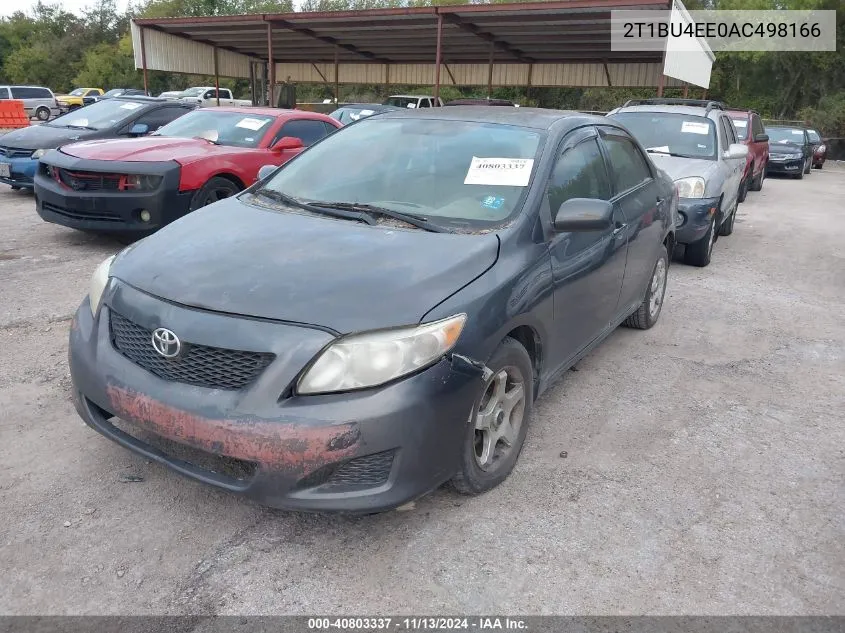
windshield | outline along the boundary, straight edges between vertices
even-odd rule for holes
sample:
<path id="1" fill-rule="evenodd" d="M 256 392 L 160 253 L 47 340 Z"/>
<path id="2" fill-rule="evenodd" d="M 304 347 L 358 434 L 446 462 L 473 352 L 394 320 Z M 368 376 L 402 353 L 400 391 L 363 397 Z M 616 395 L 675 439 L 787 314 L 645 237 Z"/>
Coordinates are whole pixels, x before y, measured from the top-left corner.
<path id="1" fill-rule="evenodd" d="M 389 105 L 402 108 L 408 108 L 409 104 L 416 106 L 419 101 L 419 97 L 411 96 L 406 97 L 398 96 L 390 97 L 384 101 L 383 105 Z"/>
<path id="2" fill-rule="evenodd" d="M 542 138 L 538 132 L 519 127 L 475 122 L 372 117 L 326 138 L 289 162 L 256 192 L 268 190 L 311 203 L 350 203 L 371 205 L 422 217 L 453 230 L 477 230 L 500 224 L 518 212 L 530 181 Z"/>
<path id="3" fill-rule="evenodd" d="M 117 125 L 133 116 L 138 108 L 142 108 L 144 104 L 132 101 L 108 99 L 99 101 L 74 110 L 44 125 L 55 127 L 78 127 L 96 130 L 108 129 Z"/>
<path id="4" fill-rule="evenodd" d="M 737 135 L 738 140 L 742 141 L 747 139 L 748 135 L 748 122 L 746 117 L 740 118 L 732 118 L 732 119 Z"/>
<path id="5" fill-rule="evenodd" d="M 113 89 L 108 91 L 102 96 L 106 96 L 110 97 L 117 96 L 123 93 L 125 89 Z"/>
<path id="6" fill-rule="evenodd" d="M 206 91 L 206 88 L 200 87 L 196 87 L 194 88 L 190 88 L 185 90 L 178 94 L 179 97 L 198 97 Z"/>
<path id="7" fill-rule="evenodd" d="M 69 95 L 72 96 L 82 96 L 86 93 L 87 89 L 83 89 L 79 88 L 81 89 L 76 89 L 70 92 Z"/>
<path id="8" fill-rule="evenodd" d="M 271 116 L 214 110 L 196 110 L 190 112 L 159 129 L 153 136 L 159 136 L 189 138 L 202 138 L 221 145 L 251 148 L 257 147 L 276 117 Z"/>
<path id="9" fill-rule="evenodd" d="M 663 153 L 692 158 L 716 159 L 716 133 L 714 123 L 706 118 L 688 114 L 653 112 L 627 112 L 611 115 L 614 119 L 624 124 L 644 147 L 654 153 Z"/>
<path id="10" fill-rule="evenodd" d="M 812 143 L 816 143 L 820 141 L 821 140 L 820 136 L 818 132 L 814 130 L 808 130 L 808 133 L 809 139 Z"/>
<path id="11" fill-rule="evenodd" d="M 370 108 L 340 108 L 329 115 L 345 125 L 353 122 L 365 117 L 370 116 L 379 111 L 371 108 Z"/>
<path id="12" fill-rule="evenodd" d="M 769 137 L 769 143 L 779 143 L 783 144 L 788 143 L 803 145 L 804 141 L 804 130 L 797 128 L 767 128 L 766 131 Z"/>

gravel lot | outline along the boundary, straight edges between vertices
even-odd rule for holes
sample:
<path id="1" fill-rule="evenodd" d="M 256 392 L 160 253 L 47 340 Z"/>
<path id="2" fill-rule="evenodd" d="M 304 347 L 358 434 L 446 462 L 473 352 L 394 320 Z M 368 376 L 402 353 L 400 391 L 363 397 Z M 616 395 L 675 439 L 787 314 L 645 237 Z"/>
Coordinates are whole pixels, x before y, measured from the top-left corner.
<path id="1" fill-rule="evenodd" d="M 443 489 L 418 502 L 413 510 L 359 518 L 294 514 L 265 509 L 185 479 L 133 455 L 83 426 L 69 400 L 66 349 L 68 324 L 97 262 L 120 248 L 119 244 L 44 223 L 35 214 L 32 196 L 0 185 L 0 526 L 0 614 L 312 613 L 725 614 L 845 614 L 845 246 L 845 172 L 831 165 L 799 181 L 771 179 L 741 207 L 734 234 L 716 243 L 713 264 L 704 270 L 674 264 L 661 322 L 648 333 L 620 329 L 539 401 L 518 469 L 504 485 L 483 497 L 465 498 Z"/>

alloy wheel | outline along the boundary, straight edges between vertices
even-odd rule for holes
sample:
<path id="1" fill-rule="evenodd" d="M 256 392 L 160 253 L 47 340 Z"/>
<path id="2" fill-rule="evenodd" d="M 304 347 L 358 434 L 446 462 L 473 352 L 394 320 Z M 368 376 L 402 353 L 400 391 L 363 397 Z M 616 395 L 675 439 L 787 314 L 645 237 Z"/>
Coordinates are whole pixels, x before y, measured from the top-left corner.
<path id="1" fill-rule="evenodd" d="M 520 370 L 514 366 L 508 366 L 495 373 L 487 385 L 475 417 L 474 453 L 477 465 L 484 471 L 492 471 L 516 446 L 524 418 L 525 404 L 525 380 Z"/>
<path id="2" fill-rule="evenodd" d="M 656 318 L 660 311 L 665 293 L 665 289 L 667 278 L 666 260 L 662 256 L 657 262 L 651 283 L 650 290 L 649 311 L 649 315 L 652 321 Z"/>

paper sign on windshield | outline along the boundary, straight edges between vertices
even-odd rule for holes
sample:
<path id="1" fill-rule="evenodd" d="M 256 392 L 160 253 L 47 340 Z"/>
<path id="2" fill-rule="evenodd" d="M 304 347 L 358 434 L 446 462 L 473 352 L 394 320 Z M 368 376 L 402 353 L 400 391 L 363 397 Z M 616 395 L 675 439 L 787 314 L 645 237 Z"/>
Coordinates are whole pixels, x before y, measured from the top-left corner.
<path id="1" fill-rule="evenodd" d="M 799 130 L 793 130 L 790 132 L 794 135 L 803 136 L 803 131 Z"/>
<path id="2" fill-rule="evenodd" d="M 360 111 L 360 116 L 369 116 L 373 114 L 375 112 L 372 110 L 365 109 Z"/>
<path id="3" fill-rule="evenodd" d="M 708 124 L 706 123 L 693 122 L 689 121 L 682 122 L 681 133 L 689 133 L 705 135 L 709 134 L 710 129 Z"/>
<path id="4" fill-rule="evenodd" d="M 244 118 L 237 123 L 236 127 L 248 129 L 253 131 L 257 131 L 267 123 L 267 120 L 262 120 L 251 118 Z"/>
<path id="5" fill-rule="evenodd" d="M 121 109 L 133 110 L 141 107 L 143 105 L 139 103 L 129 102 L 128 102 L 121 105 Z"/>
<path id="6" fill-rule="evenodd" d="M 473 157 L 465 179 L 464 184 L 495 186 L 495 185 L 524 187 L 528 185 L 534 161 L 533 159 L 500 158 L 485 158 Z"/>

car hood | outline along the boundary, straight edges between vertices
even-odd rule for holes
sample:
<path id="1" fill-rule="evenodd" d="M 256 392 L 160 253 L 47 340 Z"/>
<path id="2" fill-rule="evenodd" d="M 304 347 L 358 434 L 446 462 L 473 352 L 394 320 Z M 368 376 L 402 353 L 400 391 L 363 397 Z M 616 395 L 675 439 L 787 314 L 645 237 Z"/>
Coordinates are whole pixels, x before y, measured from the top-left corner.
<path id="1" fill-rule="evenodd" d="M 656 166 L 664 171 L 674 180 L 690 177 L 699 177 L 704 178 L 707 183 L 713 175 L 718 169 L 718 162 L 714 160 L 709 160 L 694 158 L 686 158 L 663 155 L 655 153 L 650 153 L 649 155 Z"/>
<path id="2" fill-rule="evenodd" d="M 42 124 L 19 129 L 7 133 L 0 137 L 0 146 L 34 150 L 39 149 L 54 149 L 66 143 L 73 143 L 97 135 L 101 131 L 61 128 Z"/>
<path id="3" fill-rule="evenodd" d="M 499 240 L 495 234 L 477 235 L 435 233 L 367 225 L 351 221 L 252 207 L 233 197 L 195 211 L 123 251 L 112 264 L 112 275 L 135 288 L 178 304 L 227 313 L 321 326 L 343 333 L 418 323 L 429 310 L 489 269 L 498 258 Z"/>
<path id="4" fill-rule="evenodd" d="M 803 145 L 790 142 L 772 142 L 769 147 L 770 153 L 803 153 Z"/>
<path id="5" fill-rule="evenodd" d="M 211 156 L 220 156 L 231 153 L 242 153 L 245 149 L 217 145 L 201 139 L 150 136 L 130 139 L 111 139 L 86 142 L 63 148 L 63 152 L 80 158 L 103 160 L 115 160 L 133 162 L 160 161 L 175 161 L 184 164 Z"/>

